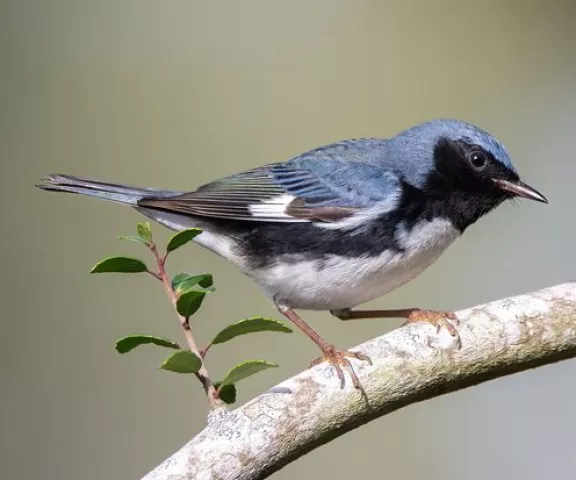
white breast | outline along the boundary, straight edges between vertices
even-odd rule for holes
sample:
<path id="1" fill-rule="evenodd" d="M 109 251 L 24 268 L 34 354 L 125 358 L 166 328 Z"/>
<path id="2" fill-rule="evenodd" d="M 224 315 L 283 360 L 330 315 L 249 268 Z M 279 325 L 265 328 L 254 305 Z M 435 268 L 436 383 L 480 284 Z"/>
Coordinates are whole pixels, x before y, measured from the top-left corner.
<path id="1" fill-rule="evenodd" d="M 370 256 L 355 258 L 333 255 L 321 260 L 304 260 L 298 256 L 286 257 L 273 266 L 250 272 L 251 276 L 259 283 L 270 298 L 278 298 L 289 307 L 314 310 L 326 310 L 350 308 L 382 296 L 414 278 L 435 261 L 446 248 L 460 235 L 448 220 L 436 219 L 416 224 L 410 231 L 400 226 L 395 234 L 399 245 L 403 248 L 402 252 L 388 250 L 377 256 Z"/>

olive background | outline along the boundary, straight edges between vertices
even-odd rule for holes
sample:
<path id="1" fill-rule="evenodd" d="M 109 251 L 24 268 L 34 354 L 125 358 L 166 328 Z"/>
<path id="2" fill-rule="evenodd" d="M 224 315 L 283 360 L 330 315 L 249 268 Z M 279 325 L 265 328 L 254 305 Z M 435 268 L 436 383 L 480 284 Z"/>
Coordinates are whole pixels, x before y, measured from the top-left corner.
<path id="1" fill-rule="evenodd" d="M 131 208 L 68 195 L 50 195 L 33 187 L 45 173 L 61 172 L 135 184 L 187 190 L 223 175 L 266 163 L 285 160 L 307 149 L 345 138 L 392 135 L 413 124 L 436 117 L 457 117 L 493 132 L 506 145 L 523 179 L 549 197 L 549 206 L 527 201 L 509 202 L 471 228 L 443 257 L 415 281 L 369 305 L 375 307 L 460 308 L 574 279 L 575 132 L 576 116 L 576 3 L 568 1 L 461 1 L 275 0 L 205 2 L 194 0 L 1 0 L 0 5 L 0 196 L 1 220 L 0 477 L 8 479 L 138 479 L 203 428 L 207 403 L 194 379 L 157 370 L 165 352 L 151 346 L 121 357 L 113 349 L 116 338 L 139 331 L 179 339 L 179 326 L 160 285 L 145 276 L 90 276 L 87 271 L 98 259 L 112 254 L 147 255 L 139 246 L 117 242 L 116 236 L 131 233 L 140 217 Z M 576 364 L 571 360 L 491 382 L 405 408 L 362 427 L 301 458 L 273 476 L 277 480 L 299 478 L 508 479 L 568 478 L 576 468 L 574 451 Z M 170 261 L 171 271 L 214 272 L 217 290 L 193 320 L 194 333 L 202 343 L 231 321 L 254 315 L 279 316 L 257 287 L 223 259 L 190 245 L 178 251 Z M 217 378 L 234 363 L 252 357 L 279 361 L 280 367 L 239 383 L 240 404 L 305 367 L 319 352 L 302 333 L 247 336 L 214 348 L 208 364 Z M 347 348 L 399 326 L 400 320 L 339 321 L 324 313 L 302 313 L 330 341 Z M 156 238 L 163 242 L 170 233 L 155 225 Z"/>

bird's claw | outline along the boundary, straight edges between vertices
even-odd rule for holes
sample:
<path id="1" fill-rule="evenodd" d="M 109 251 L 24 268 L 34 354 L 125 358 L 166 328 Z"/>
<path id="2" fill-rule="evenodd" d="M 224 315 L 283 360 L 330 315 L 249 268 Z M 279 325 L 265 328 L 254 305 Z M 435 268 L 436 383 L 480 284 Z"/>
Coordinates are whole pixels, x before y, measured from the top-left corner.
<path id="1" fill-rule="evenodd" d="M 445 328 L 454 339 L 457 348 L 461 348 L 461 341 L 460 334 L 454 325 L 459 325 L 460 322 L 454 313 L 449 311 L 443 311 L 420 309 L 414 309 L 407 318 L 406 323 L 426 322 L 436 326 L 436 332 L 439 333 L 442 328 Z"/>
<path id="2" fill-rule="evenodd" d="M 345 380 L 344 369 L 346 369 L 350 376 L 353 384 L 355 388 L 363 392 L 363 389 L 359 380 L 353 368 L 349 358 L 354 358 L 362 361 L 366 361 L 372 366 L 372 362 L 370 358 L 360 352 L 349 351 L 345 350 L 339 350 L 330 345 L 323 349 L 324 355 L 310 362 L 310 368 L 327 360 L 334 369 L 340 381 L 341 388 L 344 388 L 345 384 Z"/>

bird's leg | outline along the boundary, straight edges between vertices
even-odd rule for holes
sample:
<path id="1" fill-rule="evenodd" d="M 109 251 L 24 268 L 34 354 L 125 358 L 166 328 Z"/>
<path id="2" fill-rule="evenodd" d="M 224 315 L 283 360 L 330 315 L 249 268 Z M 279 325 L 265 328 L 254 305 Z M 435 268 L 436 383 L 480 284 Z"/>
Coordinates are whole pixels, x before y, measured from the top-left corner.
<path id="1" fill-rule="evenodd" d="M 336 310 L 332 310 L 331 314 L 342 320 L 346 320 L 376 318 L 406 318 L 406 323 L 425 322 L 430 323 L 436 326 L 438 333 L 441 328 L 445 328 L 455 340 L 458 348 L 461 346 L 460 336 L 455 326 L 459 323 L 457 318 L 453 312 L 414 308 L 407 309 L 385 310 L 354 310 L 348 309 Z"/>
<path id="2" fill-rule="evenodd" d="M 329 362 L 335 370 L 341 384 L 342 389 L 345 384 L 345 377 L 343 368 L 347 370 L 356 389 L 363 391 L 362 387 L 358 378 L 354 371 L 349 358 L 354 358 L 372 363 L 369 357 L 359 352 L 340 350 L 333 345 L 327 342 L 298 315 L 293 309 L 277 304 L 278 310 L 300 329 L 313 341 L 319 346 L 324 355 L 311 362 L 310 367 L 318 364 L 325 360 Z"/>

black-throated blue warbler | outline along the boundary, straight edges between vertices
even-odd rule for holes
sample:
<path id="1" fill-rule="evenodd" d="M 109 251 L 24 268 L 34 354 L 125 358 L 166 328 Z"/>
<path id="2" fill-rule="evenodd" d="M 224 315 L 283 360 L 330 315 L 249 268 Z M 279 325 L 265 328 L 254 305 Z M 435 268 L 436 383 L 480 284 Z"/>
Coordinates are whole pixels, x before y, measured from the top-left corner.
<path id="1" fill-rule="evenodd" d="M 349 371 L 356 387 L 360 384 L 352 369 L 349 357 L 370 361 L 363 353 L 338 350 L 321 337 L 295 313 L 295 309 L 325 310 L 342 319 L 386 317 L 404 317 L 409 321 L 427 321 L 446 328 L 460 342 L 452 313 L 418 309 L 372 311 L 352 310 L 357 306 L 385 294 L 414 278 L 437 259 L 443 251 L 473 223 L 507 199 L 521 197 L 548 203 L 544 196 L 521 181 L 503 145 L 491 135 L 475 126 L 458 120 L 442 119 L 419 124 L 389 139 L 369 138 L 347 140 L 316 148 L 283 163 L 274 163 L 216 180 L 189 193 L 126 186 L 64 175 L 49 175 L 40 186 L 44 189 L 88 195 L 130 205 L 148 217 L 174 230 L 199 227 L 205 232 L 196 238 L 197 243 L 230 260 L 257 282 L 281 312 L 303 330 L 322 350 L 324 358 L 332 364 L 344 386 L 343 367 Z"/>

